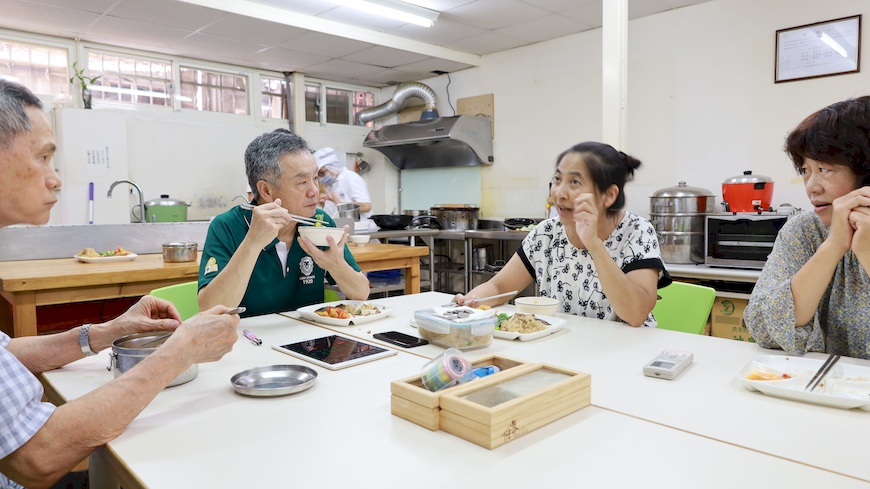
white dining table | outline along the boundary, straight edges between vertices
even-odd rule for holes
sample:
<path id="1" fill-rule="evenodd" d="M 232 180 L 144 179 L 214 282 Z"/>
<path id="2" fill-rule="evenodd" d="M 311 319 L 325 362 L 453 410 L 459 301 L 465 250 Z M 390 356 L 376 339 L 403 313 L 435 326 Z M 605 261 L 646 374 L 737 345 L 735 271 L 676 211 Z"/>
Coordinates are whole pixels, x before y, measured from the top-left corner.
<path id="1" fill-rule="evenodd" d="M 408 322 L 417 309 L 443 304 L 447 294 L 430 292 L 373 301 L 395 309 L 390 317 L 358 326 L 330 327 L 299 321 L 292 312 L 243 319 L 240 326 L 261 338 L 264 344 L 256 347 L 243 337 L 221 361 L 199 365 L 199 377 L 188 383 L 163 390 L 118 438 L 97 450 L 90 458 L 90 488 L 289 487 L 407 487 L 434 488 L 475 486 L 516 488 L 533 486 L 713 488 L 754 487 L 870 487 L 866 463 L 858 464 L 860 441 L 867 432 L 870 413 L 815 406 L 774 398 L 747 391 L 736 383 L 734 373 L 749 359 L 767 352 L 752 344 L 666 331 L 637 329 L 613 323 L 563 316 L 569 323 L 557 334 L 529 342 L 497 340 L 488 348 L 463 353 L 469 357 L 493 353 L 528 362 L 541 361 L 592 374 L 592 405 L 490 451 L 442 431 L 434 432 L 390 414 L 390 382 L 416 374 L 428 360 L 444 350 L 432 345 L 399 351 L 397 355 L 334 372 L 270 349 L 270 345 L 326 336 L 332 331 L 378 343 L 370 335 L 391 329 L 416 334 Z M 233 392 L 229 377 L 245 369 L 277 364 L 306 364 L 319 375 L 312 389 L 282 397 L 246 397 Z M 42 375 L 50 396 L 64 402 L 81 396 L 112 380 L 107 351 Z M 648 378 L 640 374 L 642 364 L 667 347 L 694 351 L 695 363 L 674 382 Z"/>

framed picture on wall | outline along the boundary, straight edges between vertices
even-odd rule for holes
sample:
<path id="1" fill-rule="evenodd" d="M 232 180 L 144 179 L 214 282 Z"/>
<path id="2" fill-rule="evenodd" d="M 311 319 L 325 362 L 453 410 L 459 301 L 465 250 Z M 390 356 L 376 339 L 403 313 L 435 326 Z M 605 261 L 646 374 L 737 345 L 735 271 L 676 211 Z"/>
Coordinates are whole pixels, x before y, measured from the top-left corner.
<path id="1" fill-rule="evenodd" d="M 776 48 L 775 83 L 850 73 L 860 72 L 861 15 L 848 17 L 784 29 L 776 30 Z"/>

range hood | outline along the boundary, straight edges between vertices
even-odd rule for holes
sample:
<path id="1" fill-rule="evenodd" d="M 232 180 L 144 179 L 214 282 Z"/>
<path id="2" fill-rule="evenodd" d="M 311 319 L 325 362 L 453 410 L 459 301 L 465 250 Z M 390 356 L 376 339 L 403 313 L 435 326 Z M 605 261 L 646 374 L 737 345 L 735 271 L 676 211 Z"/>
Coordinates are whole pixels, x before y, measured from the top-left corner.
<path id="1" fill-rule="evenodd" d="M 443 117 L 400 124 L 384 126 L 373 130 L 368 134 L 363 143 L 364 147 L 373 148 L 384 154 L 395 167 L 401 170 L 442 167 L 489 165 L 493 164 L 491 123 L 488 117 L 480 116 L 461 115 L 452 117 Z"/>

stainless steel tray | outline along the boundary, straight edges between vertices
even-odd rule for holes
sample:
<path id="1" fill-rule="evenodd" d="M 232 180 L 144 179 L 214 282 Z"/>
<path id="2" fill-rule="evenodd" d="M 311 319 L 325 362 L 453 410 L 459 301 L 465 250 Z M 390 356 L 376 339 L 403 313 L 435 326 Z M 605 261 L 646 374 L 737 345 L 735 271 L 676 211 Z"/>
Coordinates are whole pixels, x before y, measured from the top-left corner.
<path id="1" fill-rule="evenodd" d="M 234 390 L 238 393 L 250 396 L 279 396 L 291 394 L 303 391 L 311 387 L 316 379 L 317 375 L 316 371 L 308 367 L 300 365 L 272 365 L 272 366 L 253 368 L 234 375 L 231 380 Z"/>

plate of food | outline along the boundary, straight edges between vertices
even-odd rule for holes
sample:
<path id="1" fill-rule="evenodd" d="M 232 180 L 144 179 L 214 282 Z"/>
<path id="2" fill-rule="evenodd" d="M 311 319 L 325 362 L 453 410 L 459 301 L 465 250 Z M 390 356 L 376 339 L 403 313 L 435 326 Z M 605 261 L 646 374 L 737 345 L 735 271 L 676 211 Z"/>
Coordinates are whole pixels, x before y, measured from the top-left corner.
<path id="1" fill-rule="evenodd" d="M 737 378 L 747 389 L 760 392 L 767 395 L 809 403 L 846 409 L 857 408 L 870 411 L 870 367 L 838 362 L 820 384 L 812 392 L 803 390 L 822 365 L 825 360 L 800 357 L 771 355 L 756 358 L 747 363 L 737 372 Z"/>
<path id="2" fill-rule="evenodd" d="M 133 261 L 138 255 L 124 249 L 119 245 L 116 249 L 107 251 L 99 252 L 92 248 L 83 248 L 78 254 L 74 255 L 74 258 L 83 263 L 100 263 L 120 261 Z"/>
<path id="3" fill-rule="evenodd" d="M 385 318 L 393 314 L 393 309 L 366 301 L 343 300 L 339 301 L 317 304 L 300 308 L 296 310 L 302 317 L 318 323 L 335 326 L 347 326 L 351 324 L 358 325 Z"/>
<path id="4" fill-rule="evenodd" d="M 497 316 L 498 322 L 495 327 L 494 336 L 501 339 L 527 341 L 534 340 L 551 334 L 561 329 L 566 320 L 554 317 L 532 314 L 509 312 L 511 313 L 499 313 Z"/>

